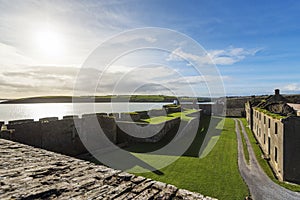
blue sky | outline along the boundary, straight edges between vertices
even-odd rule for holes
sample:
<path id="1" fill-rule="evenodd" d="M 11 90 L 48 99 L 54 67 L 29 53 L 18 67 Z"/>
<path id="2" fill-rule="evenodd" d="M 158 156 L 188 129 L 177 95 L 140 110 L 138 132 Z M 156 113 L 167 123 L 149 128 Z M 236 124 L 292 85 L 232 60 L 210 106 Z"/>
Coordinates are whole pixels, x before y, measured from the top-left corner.
<path id="1" fill-rule="evenodd" d="M 22 1 L 14 0 L 10 1 L 0 0 L 0 80 L 1 84 L 0 89 L 2 98 L 8 97 L 10 98 L 27 96 L 72 94 L 76 74 L 90 53 L 102 42 L 120 32 L 136 28 L 151 27 L 159 27 L 171 29 L 185 34 L 203 46 L 220 72 L 227 95 L 271 94 L 275 88 L 280 88 L 283 93 L 300 93 L 300 69 L 299 65 L 300 59 L 300 2 L 296 1 L 176 1 Z M 195 75 L 192 79 L 188 71 L 181 73 L 188 80 L 196 81 Z M 182 63 L 167 63 L 163 64 L 172 64 L 173 69 L 180 70 Z M 118 77 L 116 74 L 109 74 L 107 80 Z M 173 49 L 181 55 L 186 55 L 177 48 Z M 151 80 L 158 79 L 162 80 L 165 76 L 158 78 L 153 76 Z M 185 90 L 179 86 L 175 86 L 180 90 Z"/>

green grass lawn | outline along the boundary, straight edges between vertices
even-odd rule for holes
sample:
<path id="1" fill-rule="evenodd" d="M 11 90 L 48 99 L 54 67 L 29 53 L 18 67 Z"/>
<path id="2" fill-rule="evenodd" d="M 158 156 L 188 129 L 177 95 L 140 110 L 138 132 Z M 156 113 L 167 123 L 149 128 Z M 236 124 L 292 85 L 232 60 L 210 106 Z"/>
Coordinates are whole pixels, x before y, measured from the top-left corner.
<path id="1" fill-rule="evenodd" d="M 226 119 L 223 130 L 216 144 L 206 157 L 199 158 L 196 151 L 200 149 L 198 145 L 202 145 L 203 135 L 198 135 L 190 148 L 185 155 L 180 157 L 174 162 L 165 168 L 159 169 L 162 173 L 162 175 L 158 175 L 152 172 L 143 173 L 139 173 L 136 175 L 141 175 L 152 179 L 172 184 L 178 187 L 201 193 L 201 194 L 217 198 L 222 200 L 243 199 L 249 194 L 248 188 L 247 187 L 239 173 L 237 159 L 237 144 L 234 121 L 231 119 Z M 134 153 L 132 154 L 143 160 L 169 159 L 171 155 L 151 155 Z M 205 134 L 201 125 L 198 133 Z"/>
<path id="2" fill-rule="evenodd" d="M 300 192 L 300 185 L 292 184 L 278 181 L 274 175 L 271 168 L 266 160 L 262 158 L 263 153 L 260 148 L 256 141 L 252 132 L 247 126 L 248 125 L 246 119 L 244 118 L 242 119 L 241 119 L 244 125 L 245 127 L 246 125 L 246 131 L 247 133 L 252 146 L 257 159 L 260 165 L 267 175 L 276 183 L 290 190 Z"/>
<path id="3" fill-rule="evenodd" d="M 142 121 L 150 123 L 155 124 L 161 123 L 166 121 L 169 120 L 179 117 L 184 121 L 188 121 L 192 119 L 193 117 L 186 116 L 195 112 L 199 112 L 197 110 L 189 109 L 185 109 L 184 111 L 170 114 L 166 116 L 162 116 L 152 117 L 151 118 L 142 120 Z"/>
<path id="4" fill-rule="evenodd" d="M 249 154 L 246 141 L 243 133 L 242 130 L 241 124 L 238 122 L 239 130 L 240 128 L 240 133 L 242 141 L 243 149 L 244 153 L 244 157 L 248 165 L 249 165 L 250 161 Z"/>

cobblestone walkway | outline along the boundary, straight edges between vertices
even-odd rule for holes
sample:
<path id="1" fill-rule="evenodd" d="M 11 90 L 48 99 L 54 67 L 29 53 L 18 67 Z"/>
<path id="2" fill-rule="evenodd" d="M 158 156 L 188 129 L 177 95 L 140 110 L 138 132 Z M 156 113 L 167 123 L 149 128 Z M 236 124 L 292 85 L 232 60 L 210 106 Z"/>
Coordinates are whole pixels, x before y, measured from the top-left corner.
<path id="1" fill-rule="evenodd" d="M 99 165 L 55 153 L 6 140 L 0 139 L 0 200 L 11 199 L 121 199 L 195 199 L 211 200 L 212 198 L 204 196 L 200 194 L 177 188 L 174 186 L 126 173 Z"/>

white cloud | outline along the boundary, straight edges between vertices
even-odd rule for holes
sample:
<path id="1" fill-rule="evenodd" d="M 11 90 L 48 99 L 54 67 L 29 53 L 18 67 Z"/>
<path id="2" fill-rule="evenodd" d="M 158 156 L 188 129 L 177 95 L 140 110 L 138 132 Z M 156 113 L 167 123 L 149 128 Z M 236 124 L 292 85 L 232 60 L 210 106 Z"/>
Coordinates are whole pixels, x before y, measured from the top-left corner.
<path id="1" fill-rule="evenodd" d="M 293 84 L 289 84 L 283 87 L 284 92 L 285 91 L 289 91 L 289 92 L 293 91 L 297 92 L 295 91 L 300 91 L 300 84 L 296 83 L 291 83 Z"/>
<path id="2" fill-rule="evenodd" d="M 243 60 L 248 56 L 253 56 L 260 50 L 258 49 L 253 49 L 247 50 L 243 48 L 236 48 L 230 47 L 230 48 L 223 50 L 212 50 L 208 51 L 208 54 L 214 63 L 218 65 L 230 65 L 239 62 Z"/>
<path id="3" fill-rule="evenodd" d="M 73 89 L 74 82 L 78 69 L 70 67 L 41 67 L 37 66 L 35 67 L 25 67 L 11 68 L 3 69 L 0 73 L 0 85 L 1 97 L 6 98 L 24 97 L 28 96 L 47 95 L 70 95 Z"/>
<path id="4" fill-rule="evenodd" d="M 26 56 L 20 51 L 16 48 L 2 43 L 0 43 L 0 68 L 5 67 L 21 65 L 35 64 L 34 60 Z"/>
<path id="5" fill-rule="evenodd" d="M 191 60 L 201 64 L 214 64 L 212 63 L 219 65 L 231 65 L 235 63 L 239 62 L 243 60 L 248 56 L 253 56 L 260 50 L 258 49 L 253 49 L 247 50 L 243 48 L 236 48 L 230 47 L 226 49 L 222 50 L 210 50 L 206 53 L 208 54 L 201 55 L 197 55 L 192 53 L 184 52 L 180 47 L 178 48 L 177 48 L 171 53 L 167 59 L 167 61 L 180 61 L 183 59 Z"/>

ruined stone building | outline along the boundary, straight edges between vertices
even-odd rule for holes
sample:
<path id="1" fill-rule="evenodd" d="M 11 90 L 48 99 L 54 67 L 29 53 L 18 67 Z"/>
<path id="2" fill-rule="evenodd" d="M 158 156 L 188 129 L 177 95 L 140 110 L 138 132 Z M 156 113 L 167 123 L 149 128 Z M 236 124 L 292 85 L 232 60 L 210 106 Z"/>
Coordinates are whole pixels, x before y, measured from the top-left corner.
<path id="1" fill-rule="evenodd" d="M 265 158 L 269 160 L 269 163 L 278 179 L 281 181 L 288 181 L 300 184 L 300 108 L 300 104 L 289 103 L 287 99 L 281 95 L 279 90 L 275 89 L 275 94 L 263 100 L 256 100 L 255 98 L 247 102 L 245 106 L 246 112 L 246 116 L 248 123 L 265 155 Z"/>

